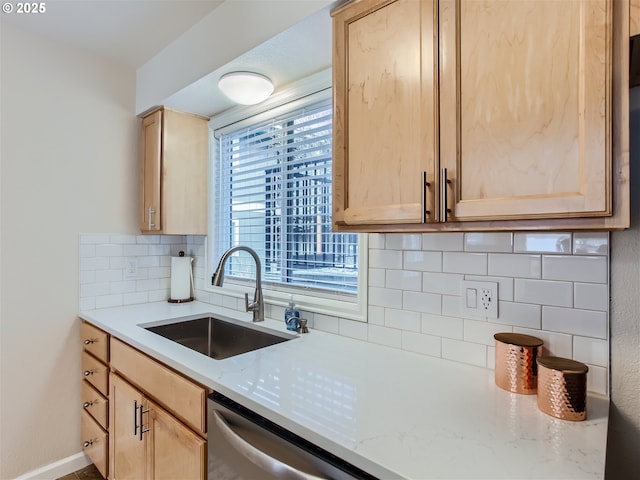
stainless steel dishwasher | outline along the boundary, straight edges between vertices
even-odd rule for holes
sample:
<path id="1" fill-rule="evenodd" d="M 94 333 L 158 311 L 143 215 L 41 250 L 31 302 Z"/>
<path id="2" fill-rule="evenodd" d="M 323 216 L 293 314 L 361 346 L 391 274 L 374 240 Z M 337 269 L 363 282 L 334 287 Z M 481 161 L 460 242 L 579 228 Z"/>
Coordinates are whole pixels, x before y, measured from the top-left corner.
<path id="1" fill-rule="evenodd" d="M 310 480 L 329 479 L 333 480 L 354 479 L 374 480 L 377 478 L 369 474 L 259 415 L 234 401 L 214 391 L 209 397 L 208 406 L 208 480 Z"/>

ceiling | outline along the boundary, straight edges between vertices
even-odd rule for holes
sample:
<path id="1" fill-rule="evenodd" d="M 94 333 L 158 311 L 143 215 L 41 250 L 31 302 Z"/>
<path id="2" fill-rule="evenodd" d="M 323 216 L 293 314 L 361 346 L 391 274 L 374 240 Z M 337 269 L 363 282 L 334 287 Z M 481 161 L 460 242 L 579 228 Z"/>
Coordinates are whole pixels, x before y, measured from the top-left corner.
<path id="1" fill-rule="evenodd" d="M 46 0 L 46 13 L 36 15 L 2 14 L 2 20 L 52 40 L 138 69 L 200 20 L 215 10 L 225 0 Z M 327 68 L 331 66 L 331 23 L 327 7 L 252 50 L 224 65 L 166 99 L 165 105 L 210 117 L 235 105 L 217 89 L 217 79 L 226 72 L 237 70 L 255 71 L 271 77 L 277 90 L 290 83 Z"/>

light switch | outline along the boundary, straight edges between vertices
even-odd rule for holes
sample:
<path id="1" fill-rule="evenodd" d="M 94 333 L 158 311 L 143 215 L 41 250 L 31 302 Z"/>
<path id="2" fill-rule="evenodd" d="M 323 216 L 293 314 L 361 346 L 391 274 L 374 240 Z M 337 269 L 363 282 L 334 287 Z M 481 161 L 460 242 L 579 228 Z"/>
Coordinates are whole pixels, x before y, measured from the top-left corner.
<path id="1" fill-rule="evenodd" d="M 467 288 L 466 291 L 466 304 L 467 308 L 470 308 L 475 309 L 477 306 L 477 290 L 474 288 Z"/>

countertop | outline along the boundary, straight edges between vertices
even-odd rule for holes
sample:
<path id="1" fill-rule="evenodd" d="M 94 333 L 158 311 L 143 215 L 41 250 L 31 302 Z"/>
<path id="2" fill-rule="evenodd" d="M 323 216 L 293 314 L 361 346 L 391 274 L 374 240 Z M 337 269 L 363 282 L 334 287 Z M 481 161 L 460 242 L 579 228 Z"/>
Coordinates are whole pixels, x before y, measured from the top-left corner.
<path id="1" fill-rule="evenodd" d="M 250 321 L 251 315 L 195 301 L 184 304 L 161 302 L 80 312 L 80 317 L 179 371 L 196 381 L 231 398 L 288 429 L 380 478 L 430 479 L 435 478 L 464 479 L 578 479 L 603 478 L 604 471 L 609 402 L 607 398 L 589 395 L 587 403 L 587 420 L 580 422 L 561 421 L 538 411 L 535 395 L 518 395 L 500 389 L 494 384 L 493 371 L 376 345 L 315 330 L 286 342 L 223 360 L 215 360 L 145 330 L 140 324 L 159 324 L 175 318 L 194 317 L 209 313 Z M 267 319 L 258 326 L 286 332 L 284 322 Z"/>

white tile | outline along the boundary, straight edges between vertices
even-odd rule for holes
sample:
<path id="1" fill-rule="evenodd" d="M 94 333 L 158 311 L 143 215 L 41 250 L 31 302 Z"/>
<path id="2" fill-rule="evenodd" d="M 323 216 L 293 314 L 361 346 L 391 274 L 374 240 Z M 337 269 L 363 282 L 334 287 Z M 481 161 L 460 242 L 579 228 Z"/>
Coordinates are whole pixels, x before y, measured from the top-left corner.
<path id="1" fill-rule="evenodd" d="M 537 329 L 541 329 L 541 305 L 521 303 L 499 301 L 498 308 L 498 318 L 490 320 L 493 322 L 519 327 Z"/>
<path id="2" fill-rule="evenodd" d="M 520 333 L 530 335 L 539 338 L 544 341 L 543 350 L 543 355 L 547 356 L 552 355 L 567 358 L 572 358 L 572 336 L 570 335 L 539 330 L 514 327 L 514 333 Z"/>
<path id="3" fill-rule="evenodd" d="M 157 267 L 161 266 L 161 257 L 156 255 L 149 255 L 136 258 L 137 264 L 139 268 L 146 268 Z M 170 260 L 168 261 L 165 266 L 170 266 Z M 125 263 L 126 267 L 126 265 L 126 258 Z"/>
<path id="4" fill-rule="evenodd" d="M 402 290 L 389 289 L 376 287 L 369 287 L 368 292 L 368 299 L 369 305 L 379 306 L 391 308 L 402 308 Z"/>
<path id="5" fill-rule="evenodd" d="M 368 327 L 366 323 L 344 319 L 339 319 L 339 334 L 343 336 L 360 340 L 366 341 L 367 337 L 367 333 Z"/>
<path id="6" fill-rule="evenodd" d="M 556 232 L 552 233 L 530 232 L 532 233 L 514 233 L 514 252 L 519 253 L 571 253 L 572 249 L 572 237 L 571 233 L 560 233 Z"/>
<path id="7" fill-rule="evenodd" d="M 543 272 L 542 279 L 574 281 L 606 284 L 608 280 L 608 257 L 602 256 L 555 256 L 543 255 L 542 260 Z"/>
<path id="8" fill-rule="evenodd" d="M 421 315 L 422 327 L 422 333 L 435 336 L 457 339 L 463 339 L 463 321 L 461 318 L 449 317 L 439 315 L 423 314 Z"/>
<path id="9" fill-rule="evenodd" d="M 122 269 L 110 269 L 106 270 L 97 270 L 95 273 L 95 282 L 117 282 L 122 281 L 123 277 L 123 273 Z"/>
<path id="10" fill-rule="evenodd" d="M 128 256 L 139 256 L 148 255 L 148 246 L 143 244 L 124 244 L 123 255 Z"/>
<path id="11" fill-rule="evenodd" d="M 403 310 L 389 309 L 385 309 L 385 320 L 384 325 L 387 327 L 403 330 L 418 332 L 421 332 L 421 318 L 420 313 Z"/>
<path id="12" fill-rule="evenodd" d="M 467 342 L 483 344 L 489 346 L 495 346 L 495 341 L 494 336 L 496 333 L 511 332 L 513 328 L 503 325 L 501 325 L 484 321 L 477 321 L 465 319 L 463 325 L 463 339 Z"/>
<path id="13" fill-rule="evenodd" d="M 461 283 L 465 276 L 461 274 L 437 273 L 422 273 L 422 288 L 424 292 L 436 293 L 437 294 L 459 295 L 460 293 Z"/>
<path id="14" fill-rule="evenodd" d="M 387 249 L 406 250 L 420 250 L 422 246 L 422 238 L 421 234 L 388 234 L 386 237 L 386 242 L 385 244 Z"/>
<path id="15" fill-rule="evenodd" d="M 403 268 L 406 270 L 427 271 L 438 272 L 442 271 L 442 252 L 409 251 L 403 253 Z"/>
<path id="16" fill-rule="evenodd" d="M 495 346 L 489 346 L 487 349 L 487 368 L 493 370 L 495 370 Z"/>
<path id="17" fill-rule="evenodd" d="M 442 295 L 442 316 L 456 317 L 460 318 L 464 316 L 463 315 L 461 309 L 461 296 L 459 295 L 454 296 L 450 295 Z"/>
<path id="18" fill-rule="evenodd" d="M 122 295 L 118 294 L 110 295 L 96 296 L 96 308 L 105 308 L 117 306 L 123 306 L 123 299 Z"/>
<path id="19" fill-rule="evenodd" d="M 136 235 L 123 234 L 113 234 L 109 236 L 109 242 L 107 243 L 128 244 L 135 244 L 136 242 Z"/>
<path id="20" fill-rule="evenodd" d="M 481 281 L 494 282 L 498 283 L 498 296 L 499 300 L 508 301 L 513 301 L 514 297 L 514 279 L 509 277 L 492 276 L 466 275 L 464 277 L 465 280 L 474 281 Z"/>
<path id="21" fill-rule="evenodd" d="M 148 296 L 148 302 L 167 301 L 170 295 L 169 290 L 170 289 L 157 289 L 159 290 L 154 290 L 146 292 Z"/>
<path id="22" fill-rule="evenodd" d="M 401 330 L 375 325 L 369 325 L 368 330 L 368 340 L 369 342 L 388 346 L 396 348 L 401 348 L 402 338 Z"/>
<path id="23" fill-rule="evenodd" d="M 123 294 L 123 305 L 129 305 L 146 303 L 150 302 L 148 292 L 136 292 L 134 293 L 127 293 Z M 163 295 L 163 300 L 165 299 Z"/>
<path id="24" fill-rule="evenodd" d="M 448 251 L 463 251 L 464 241 L 464 233 L 426 233 L 422 235 L 422 246 L 423 250 Z"/>
<path id="25" fill-rule="evenodd" d="M 319 330 L 331 333 L 338 334 L 340 328 L 339 323 L 339 319 L 336 317 L 327 315 L 319 314 L 314 314 L 314 320 L 315 328 Z"/>
<path id="26" fill-rule="evenodd" d="M 94 257 L 96 254 L 96 245 L 90 244 L 81 244 L 79 247 L 79 257 L 82 258 Z"/>
<path id="27" fill-rule="evenodd" d="M 497 232 L 488 233 L 480 232 L 476 232 L 472 233 L 464 233 L 464 250 L 472 252 L 513 252 L 513 233 Z"/>
<path id="28" fill-rule="evenodd" d="M 385 317 L 385 311 L 384 307 L 376 306 L 369 305 L 367 311 L 367 323 L 371 324 L 380 325 L 384 325 Z"/>
<path id="29" fill-rule="evenodd" d="M 608 335 L 608 328 L 607 313 L 594 311 L 543 306 L 542 311 L 542 326 L 543 330 L 597 338 L 607 339 Z"/>
<path id="30" fill-rule="evenodd" d="M 402 296 L 402 303 L 401 308 L 405 310 L 435 314 L 440 314 L 442 310 L 442 296 L 435 294 L 419 292 L 415 292 L 405 291 Z"/>
<path id="31" fill-rule="evenodd" d="M 136 291 L 146 291 L 157 290 L 163 287 L 160 279 L 144 279 L 140 280 L 140 279 L 136 280 Z"/>
<path id="32" fill-rule="evenodd" d="M 377 268 L 369 268 L 368 273 L 368 285 L 371 287 L 385 287 L 386 271 L 385 269 Z"/>
<path id="33" fill-rule="evenodd" d="M 609 363 L 609 343 L 605 340 L 590 338 L 587 337 L 573 336 L 573 359 L 585 363 L 604 367 L 608 367 Z"/>
<path id="34" fill-rule="evenodd" d="M 96 281 L 96 271 L 94 270 L 84 270 L 79 272 L 79 282 L 82 286 L 82 284 L 86 284 L 95 283 Z"/>
<path id="35" fill-rule="evenodd" d="M 609 255 L 609 232 L 577 232 L 573 234 L 573 253 L 577 255 Z"/>
<path id="36" fill-rule="evenodd" d="M 79 305 L 79 309 L 80 311 L 87 310 L 92 310 L 96 308 L 95 305 L 95 297 L 88 297 L 84 298 L 80 298 Z"/>
<path id="37" fill-rule="evenodd" d="M 569 307 L 573 306 L 573 284 L 569 282 L 565 282 L 541 280 L 515 279 L 514 300 L 517 302 Z"/>
<path id="38" fill-rule="evenodd" d="M 106 269 L 110 268 L 109 259 L 108 257 L 89 257 L 85 258 L 80 258 L 80 271 L 95 270 L 99 270 Z"/>
<path id="39" fill-rule="evenodd" d="M 171 247 L 170 245 L 158 244 L 150 244 L 152 245 L 148 245 L 148 250 L 147 254 L 150 255 L 170 255 L 171 251 Z"/>
<path id="40" fill-rule="evenodd" d="M 103 256 L 107 257 L 118 256 L 123 256 L 123 245 L 119 244 L 101 244 L 95 246 L 97 256 Z"/>
<path id="41" fill-rule="evenodd" d="M 441 357 L 441 338 L 436 336 L 426 335 L 407 331 L 403 331 L 401 339 L 402 343 L 401 349 L 425 355 L 437 357 Z"/>
<path id="42" fill-rule="evenodd" d="M 413 291 L 422 291 L 422 273 L 417 271 L 401 270 L 386 270 L 386 279 L 385 286 L 388 288 L 392 288 Z"/>
<path id="43" fill-rule="evenodd" d="M 403 256 L 402 251 L 396 250 L 389 250 L 369 249 L 369 267 L 372 268 L 398 269 L 402 269 L 403 265 Z"/>
<path id="44" fill-rule="evenodd" d="M 595 393 L 602 395 L 608 395 L 608 370 L 602 367 L 590 365 L 588 365 L 589 369 L 587 373 L 587 391 Z"/>
<path id="45" fill-rule="evenodd" d="M 79 239 L 79 244 L 94 244 L 109 243 L 110 236 L 107 234 L 80 234 Z"/>
<path id="46" fill-rule="evenodd" d="M 148 268 L 148 277 L 149 279 L 158 278 L 170 278 L 170 268 L 168 267 L 150 267 L 152 268 Z"/>
<path id="47" fill-rule="evenodd" d="M 450 252 L 443 252 L 443 263 L 442 272 L 483 275 L 487 275 L 487 254 L 482 253 Z"/>
<path id="48" fill-rule="evenodd" d="M 540 279 L 542 272 L 542 263 L 540 255 L 526 254 L 488 254 L 488 271 L 489 275 L 508 277 L 515 277 Z"/>
<path id="49" fill-rule="evenodd" d="M 136 243 L 141 244 L 160 244 L 161 242 L 161 236 L 159 235 L 140 235 L 136 236 Z"/>
<path id="50" fill-rule="evenodd" d="M 79 289 L 81 298 L 86 297 L 96 297 L 102 295 L 107 295 L 109 292 L 109 282 L 102 282 L 100 283 L 94 283 L 82 284 Z"/>
<path id="51" fill-rule="evenodd" d="M 161 238 L 161 243 L 168 244 L 186 244 L 186 236 L 184 235 L 162 235 Z"/>
<path id="52" fill-rule="evenodd" d="M 363 235 L 368 235 L 368 243 L 370 249 L 385 249 L 385 241 L 387 235 L 383 234 L 375 233 L 369 234 L 360 234 Z"/>
<path id="53" fill-rule="evenodd" d="M 609 285 L 588 283 L 574 283 L 574 307 L 582 309 L 604 311 L 608 311 L 609 307 Z"/>
<path id="54" fill-rule="evenodd" d="M 487 351 L 487 346 L 485 345 L 470 343 L 446 338 L 442 338 L 442 358 L 482 367 L 486 367 Z"/>

